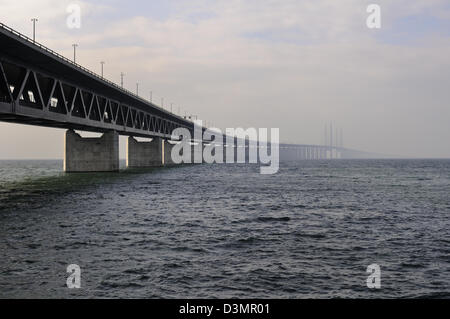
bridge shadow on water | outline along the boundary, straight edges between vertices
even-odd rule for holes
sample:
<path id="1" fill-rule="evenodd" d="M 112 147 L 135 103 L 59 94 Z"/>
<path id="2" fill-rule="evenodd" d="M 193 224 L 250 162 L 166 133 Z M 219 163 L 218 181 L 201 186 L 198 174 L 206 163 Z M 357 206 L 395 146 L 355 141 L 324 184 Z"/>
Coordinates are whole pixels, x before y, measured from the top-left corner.
<path id="1" fill-rule="evenodd" d="M 67 173 L 55 170 L 50 176 L 30 175 L 18 175 L 12 180 L 0 181 L 0 211 L 10 211 L 26 209 L 35 209 L 47 205 L 53 201 L 57 201 L 59 197 L 69 193 L 74 193 L 100 187 L 119 182 L 123 182 L 146 174 L 155 174 L 174 169 L 188 166 L 186 165 L 161 167 L 137 169 L 129 169 L 122 164 L 119 172 L 79 173 Z"/>

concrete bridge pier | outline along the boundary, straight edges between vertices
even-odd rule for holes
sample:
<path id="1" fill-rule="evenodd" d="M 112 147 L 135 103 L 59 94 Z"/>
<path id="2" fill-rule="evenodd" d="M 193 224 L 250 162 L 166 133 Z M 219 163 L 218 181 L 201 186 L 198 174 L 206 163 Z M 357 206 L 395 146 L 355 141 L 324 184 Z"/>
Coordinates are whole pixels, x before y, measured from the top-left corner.
<path id="1" fill-rule="evenodd" d="M 213 156 L 215 156 L 215 150 L 214 145 L 210 144 L 211 143 L 205 144 L 204 142 L 202 149 L 203 147 L 203 155 L 206 154 L 204 153 L 211 154 Z M 202 163 L 206 163 L 205 157 L 203 156 Z"/>
<path id="2" fill-rule="evenodd" d="M 173 162 L 172 158 L 172 155 L 171 155 L 174 145 L 168 142 L 168 140 L 163 140 L 163 144 L 162 142 L 163 148 L 163 165 L 166 166 L 170 166 L 177 165 Z"/>
<path id="3" fill-rule="evenodd" d="M 108 131 L 98 138 L 84 138 L 72 130 L 67 130 L 65 135 L 64 156 L 64 172 L 110 172 L 119 170 L 119 136 L 117 132 L 113 131 Z"/>
<path id="4" fill-rule="evenodd" d="M 301 158 L 299 159 L 303 160 L 306 160 L 306 148 L 302 146 L 300 150 L 301 150 Z"/>
<path id="5" fill-rule="evenodd" d="M 323 160 L 327 159 L 326 154 L 326 150 L 325 148 L 321 148 L 321 159 Z"/>
<path id="6" fill-rule="evenodd" d="M 153 140 L 149 142 L 138 142 L 135 138 L 130 136 L 127 140 L 126 163 L 128 168 L 143 168 L 158 167 L 163 165 L 162 152 L 162 148 L 163 140 L 160 138 L 153 138 Z"/>
<path id="7" fill-rule="evenodd" d="M 205 147 L 204 143 L 200 148 L 197 143 L 193 143 L 195 144 L 191 145 L 191 164 L 202 164 L 203 162 L 203 151 Z M 196 160 L 197 157 L 198 162 L 194 161 Z"/>

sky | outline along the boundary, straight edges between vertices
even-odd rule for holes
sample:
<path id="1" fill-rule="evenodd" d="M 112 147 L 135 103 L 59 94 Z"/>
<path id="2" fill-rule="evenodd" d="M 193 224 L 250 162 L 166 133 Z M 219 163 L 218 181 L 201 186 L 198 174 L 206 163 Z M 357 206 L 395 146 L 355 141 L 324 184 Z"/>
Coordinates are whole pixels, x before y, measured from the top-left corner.
<path id="1" fill-rule="evenodd" d="M 176 113 L 195 115 L 222 129 L 229 127 L 279 128 L 282 143 L 323 144 L 325 125 L 331 122 L 344 133 L 344 147 L 403 157 L 450 158 L 450 2 L 446 0 L 277 0 L 187 0 L 145 1 L 93 0 L 87 1 L 45 0 L 0 0 L 0 21 L 27 35 L 32 35 L 31 17 L 38 18 L 36 40 L 69 58 L 73 57 L 72 44 L 78 43 L 76 62 L 100 74 L 100 61 L 105 61 L 105 77 L 120 84 L 120 73 L 125 72 L 125 86 L 133 92 L 138 81 L 140 95 L 148 98 L 153 91 L 153 101 L 159 103 L 164 98 L 166 109 L 171 102 Z M 63 158 L 63 130 L 0 123 L 0 159 L 38 158 Z M 69 29 L 66 24 L 68 4 L 77 3 L 81 8 L 81 29 Z M 381 29 L 369 29 L 366 24 L 368 5 L 374 3 L 381 7 Z M 124 137 L 121 141 L 121 156 L 124 156 Z"/>

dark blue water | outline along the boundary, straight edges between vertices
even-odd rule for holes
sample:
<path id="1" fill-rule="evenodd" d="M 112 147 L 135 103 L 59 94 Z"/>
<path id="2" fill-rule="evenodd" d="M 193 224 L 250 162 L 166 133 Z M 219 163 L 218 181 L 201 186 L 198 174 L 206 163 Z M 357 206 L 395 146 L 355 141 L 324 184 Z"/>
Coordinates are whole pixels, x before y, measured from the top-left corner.
<path id="1" fill-rule="evenodd" d="M 270 298 L 379 298 L 450 297 L 450 160 L 344 160 L 292 163 L 282 165 L 279 175 L 261 176 L 257 165 L 203 165 L 141 171 L 122 171 L 118 174 L 86 174 L 66 175 L 61 173 L 62 163 L 58 161 L 0 161 L 0 297 L 75 298 L 97 297 L 150 298 L 226 298 L 233 297 Z M 66 266 L 77 263 L 82 269 L 82 289 L 70 291 L 66 286 Z M 381 266 L 381 290 L 371 290 L 366 287 L 367 266 L 375 263 Z"/>

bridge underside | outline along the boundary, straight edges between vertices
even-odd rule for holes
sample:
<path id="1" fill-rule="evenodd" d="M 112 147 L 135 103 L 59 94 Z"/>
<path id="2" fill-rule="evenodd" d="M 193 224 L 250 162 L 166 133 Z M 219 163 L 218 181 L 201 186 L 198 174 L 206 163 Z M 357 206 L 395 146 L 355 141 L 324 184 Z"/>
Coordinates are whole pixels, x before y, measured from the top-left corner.
<path id="1" fill-rule="evenodd" d="M 0 121 L 16 124 L 30 125 L 46 127 L 54 128 L 67 129 L 95 132 L 99 133 L 103 133 L 109 131 L 109 128 L 94 127 L 84 124 L 68 123 L 61 119 L 47 119 L 22 115 L 4 112 L 5 113 L 0 113 Z M 10 105 L 4 105 L 4 103 L 0 103 L 0 111 L 5 109 L 10 108 Z M 138 132 L 135 136 L 141 136 Z M 131 133 L 129 134 L 123 134 L 126 135 L 135 135 Z"/>

